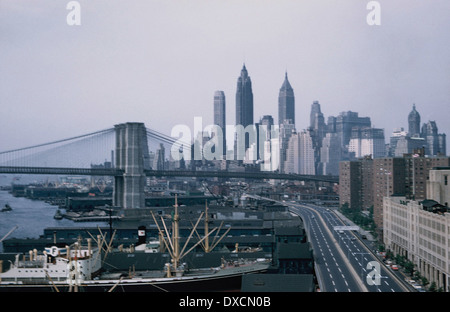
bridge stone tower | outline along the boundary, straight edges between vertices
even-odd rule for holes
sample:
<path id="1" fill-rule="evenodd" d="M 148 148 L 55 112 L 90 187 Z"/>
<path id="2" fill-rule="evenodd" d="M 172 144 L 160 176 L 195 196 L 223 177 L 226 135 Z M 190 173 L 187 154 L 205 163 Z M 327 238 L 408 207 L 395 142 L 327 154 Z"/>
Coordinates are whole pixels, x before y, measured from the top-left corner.
<path id="1" fill-rule="evenodd" d="M 145 208 L 145 202 L 144 188 L 146 176 L 144 172 L 149 166 L 149 156 L 146 129 L 144 123 L 133 123 L 129 122 L 127 123 L 115 125 L 116 142 L 115 153 L 115 167 L 124 171 L 123 176 L 116 176 L 114 186 L 113 205 L 125 208 Z"/>

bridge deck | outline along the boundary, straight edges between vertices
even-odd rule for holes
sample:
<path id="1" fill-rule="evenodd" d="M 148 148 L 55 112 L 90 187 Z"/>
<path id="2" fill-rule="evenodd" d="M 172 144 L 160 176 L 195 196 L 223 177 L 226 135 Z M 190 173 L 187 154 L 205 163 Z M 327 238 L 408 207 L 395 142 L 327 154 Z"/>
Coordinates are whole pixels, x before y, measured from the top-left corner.
<path id="1" fill-rule="evenodd" d="M 174 170 L 144 170 L 144 174 L 147 176 L 164 177 L 197 177 L 202 178 L 215 177 L 219 178 L 264 179 L 292 180 L 303 181 L 317 181 L 333 183 L 338 183 L 340 179 L 336 176 L 304 175 L 294 174 L 285 174 L 270 172 L 247 172 L 225 171 L 206 171 Z M 5 174 L 44 174 L 53 175 L 53 174 L 68 175 L 108 176 L 120 176 L 124 174 L 123 170 L 112 168 L 63 168 L 41 167 L 22 167 L 0 166 L 0 173 Z"/>

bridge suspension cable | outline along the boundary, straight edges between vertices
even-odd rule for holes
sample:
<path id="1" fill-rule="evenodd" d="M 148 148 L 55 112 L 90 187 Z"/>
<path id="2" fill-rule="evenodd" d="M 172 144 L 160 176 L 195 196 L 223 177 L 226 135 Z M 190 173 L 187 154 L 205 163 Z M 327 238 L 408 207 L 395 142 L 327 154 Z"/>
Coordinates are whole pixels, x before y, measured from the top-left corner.
<path id="1" fill-rule="evenodd" d="M 87 168 L 94 164 L 100 164 L 111 158 L 111 152 L 114 148 L 114 128 L 110 128 L 73 137 L 11 150 L 0 152 L 0 165 L 5 166 L 49 167 L 72 167 Z"/>
<path id="2" fill-rule="evenodd" d="M 173 145 L 179 148 L 187 149 L 187 151 L 190 151 L 191 147 L 191 143 L 189 142 L 180 142 L 179 140 L 175 139 L 172 137 L 164 134 L 152 129 L 146 128 L 146 132 L 149 139 L 152 139 L 157 141 L 163 143 L 169 144 L 173 146 Z"/>
<path id="3" fill-rule="evenodd" d="M 10 150 L 0 152 L 0 155 L 8 153 L 18 152 L 19 151 L 32 149 L 60 143 L 77 139 L 79 139 L 90 136 L 98 134 L 107 133 L 114 130 L 114 128 L 108 128 L 110 129 L 106 129 L 90 133 L 69 138 L 59 140 L 51 142 L 45 143 L 40 144 L 27 147 Z"/>

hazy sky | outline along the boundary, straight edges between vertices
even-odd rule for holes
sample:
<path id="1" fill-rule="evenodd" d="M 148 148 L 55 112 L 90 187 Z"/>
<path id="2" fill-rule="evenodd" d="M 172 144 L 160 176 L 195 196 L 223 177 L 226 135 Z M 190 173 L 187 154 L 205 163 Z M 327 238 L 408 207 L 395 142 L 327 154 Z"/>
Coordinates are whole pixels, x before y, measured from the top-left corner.
<path id="1" fill-rule="evenodd" d="M 1 122 L 0 151 L 71 137 L 111 127 L 115 124 L 130 121 L 145 122 L 146 126 L 169 135 L 174 125 L 185 124 L 192 128 L 194 116 L 202 116 L 206 127 L 213 119 L 213 97 L 216 90 L 225 91 L 227 108 L 227 124 L 235 124 L 235 101 L 236 83 L 244 61 L 253 83 L 255 122 L 264 115 L 271 115 L 278 120 L 278 95 L 286 70 L 295 93 L 297 130 L 307 128 L 312 101 L 319 100 L 325 118 L 350 110 L 371 118 L 374 127 L 384 128 L 387 142 L 395 127 L 407 127 L 407 116 L 415 102 L 423 121 L 436 120 L 440 133 L 450 134 L 450 0 L 379 0 L 381 7 L 381 26 L 369 26 L 366 21 L 368 0 L 79 0 L 81 26 L 68 26 L 67 20 L 69 0 L 0 0 L 0 117 Z"/>

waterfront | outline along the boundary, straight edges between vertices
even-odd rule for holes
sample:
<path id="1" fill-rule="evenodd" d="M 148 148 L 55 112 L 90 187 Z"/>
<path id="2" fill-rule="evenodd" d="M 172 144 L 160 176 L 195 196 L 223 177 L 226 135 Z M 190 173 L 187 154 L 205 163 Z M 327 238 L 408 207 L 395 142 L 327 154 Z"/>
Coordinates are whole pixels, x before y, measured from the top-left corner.
<path id="1" fill-rule="evenodd" d="M 42 235 L 45 227 L 68 227 L 75 226 L 79 227 L 86 226 L 95 227 L 98 225 L 106 225 L 106 222 L 74 222 L 68 219 L 56 220 L 53 217 L 57 211 L 58 207 L 39 200 L 32 200 L 22 197 L 13 197 L 8 191 L 0 190 L 0 207 L 4 207 L 7 203 L 12 207 L 12 211 L 4 212 L 0 212 L 0 239 L 16 226 L 19 227 L 7 238 L 37 238 Z M 0 244 L 0 252 L 3 252 L 3 244 Z"/>

